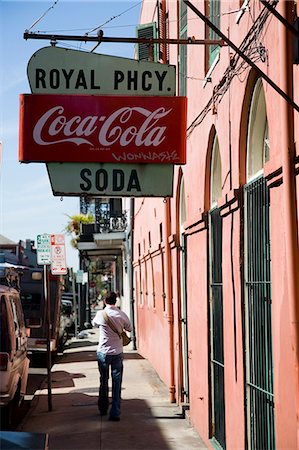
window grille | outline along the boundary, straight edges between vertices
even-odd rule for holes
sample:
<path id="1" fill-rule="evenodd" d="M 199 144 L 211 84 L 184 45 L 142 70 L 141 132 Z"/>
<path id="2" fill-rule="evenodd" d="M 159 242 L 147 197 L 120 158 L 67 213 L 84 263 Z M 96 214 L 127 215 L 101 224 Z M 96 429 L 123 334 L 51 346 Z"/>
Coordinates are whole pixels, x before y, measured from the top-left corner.
<path id="1" fill-rule="evenodd" d="M 249 446 L 250 450 L 275 450 L 274 406 L 273 383 L 272 327 L 272 317 L 270 263 L 269 202 L 269 190 L 263 177 L 258 179 L 245 186 L 246 211 L 246 271 L 245 275 L 246 289 L 246 314 L 247 392 L 247 418 L 248 422 Z"/>
<path id="2" fill-rule="evenodd" d="M 87 214 L 89 211 L 90 201 L 91 200 L 85 197 L 81 196 L 80 199 L 80 213 L 85 214 Z"/>

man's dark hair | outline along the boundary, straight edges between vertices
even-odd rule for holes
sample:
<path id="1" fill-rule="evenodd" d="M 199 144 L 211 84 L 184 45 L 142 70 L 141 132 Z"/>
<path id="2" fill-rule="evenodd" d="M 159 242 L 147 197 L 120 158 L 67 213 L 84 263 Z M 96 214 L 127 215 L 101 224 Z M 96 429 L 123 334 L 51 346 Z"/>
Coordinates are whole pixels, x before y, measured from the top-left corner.
<path id="1" fill-rule="evenodd" d="M 105 300 L 106 304 L 114 305 L 116 302 L 117 301 L 116 294 L 115 292 L 109 292 L 106 297 Z"/>

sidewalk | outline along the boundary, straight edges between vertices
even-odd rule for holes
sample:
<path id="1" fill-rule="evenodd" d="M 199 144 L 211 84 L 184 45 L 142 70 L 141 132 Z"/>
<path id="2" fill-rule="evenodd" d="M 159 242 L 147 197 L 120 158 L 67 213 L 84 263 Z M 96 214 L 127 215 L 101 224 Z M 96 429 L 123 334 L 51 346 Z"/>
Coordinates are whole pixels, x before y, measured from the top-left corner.
<path id="1" fill-rule="evenodd" d="M 206 448 L 196 432 L 180 414 L 178 407 L 169 402 L 168 389 L 161 381 L 147 360 L 143 359 L 135 350 L 125 350 L 124 371 L 124 376 L 122 388 L 122 413 L 120 422 L 109 422 L 106 417 L 100 417 L 97 408 L 97 403 L 99 380 L 97 364 L 95 354 L 98 334 L 98 330 L 89 330 L 89 336 L 84 339 L 73 339 L 63 354 L 52 368 L 52 397 L 53 411 L 48 412 L 48 401 L 46 380 L 40 391 L 36 392 L 31 409 L 19 426 L 17 431 L 23 431 L 49 434 L 49 450 L 128 450 L 138 449 L 163 450 L 182 449 L 189 450 Z"/>

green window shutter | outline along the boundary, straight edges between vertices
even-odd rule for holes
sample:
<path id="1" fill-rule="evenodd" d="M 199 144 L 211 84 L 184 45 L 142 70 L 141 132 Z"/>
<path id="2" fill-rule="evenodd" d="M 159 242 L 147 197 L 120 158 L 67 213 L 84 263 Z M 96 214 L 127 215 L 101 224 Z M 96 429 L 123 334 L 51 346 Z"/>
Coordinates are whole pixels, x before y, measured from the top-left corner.
<path id="1" fill-rule="evenodd" d="M 180 77 L 179 90 L 179 95 L 183 96 L 187 96 L 187 45 L 180 45 L 180 61 L 179 59 L 180 66 L 179 79 Z M 181 0 L 180 3 L 180 39 L 187 39 L 187 5 Z"/>
<path id="2" fill-rule="evenodd" d="M 220 28 L 220 0 L 210 0 L 210 11 L 209 18 L 212 23 L 218 28 Z M 209 66 L 211 67 L 215 59 L 219 53 L 220 49 L 221 48 L 217 45 L 210 45 L 209 48 Z M 213 31 L 214 30 L 209 29 L 209 39 L 219 39 L 219 38 L 218 34 Z"/>
<path id="3" fill-rule="evenodd" d="M 187 45 L 180 45 L 180 74 L 179 95 L 182 96 L 186 96 L 187 94 Z M 187 31 L 186 31 L 179 37 L 182 39 L 187 39 Z"/>
<path id="4" fill-rule="evenodd" d="M 159 49 L 157 44 L 153 44 L 152 54 L 151 56 L 151 51 L 147 43 L 141 44 L 137 44 L 137 59 L 140 60 L 147 60 L 147 61 L 151 60 L 157 63 L 158 59 Z M 145 38 L 150 39 L 148 38 L 157 39 L 157 27 L 155 22 L 152 23 L 144 24 L 137 26 L 137 38 Z"/>

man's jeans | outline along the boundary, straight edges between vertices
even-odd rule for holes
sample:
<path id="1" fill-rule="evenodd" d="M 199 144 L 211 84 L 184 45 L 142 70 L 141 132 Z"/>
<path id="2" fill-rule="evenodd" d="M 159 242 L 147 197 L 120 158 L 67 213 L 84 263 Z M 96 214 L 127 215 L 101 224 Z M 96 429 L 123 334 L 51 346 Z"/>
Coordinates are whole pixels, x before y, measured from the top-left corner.
<path id="1" fill-rule="evenodd" d="M 99 411 L 103 414 L 107 413 L 108 407 L 109 406 L 108 395 L 109 368 L 111 365 L 112 385 L 112 403 L 110 413 L 110 417 L 120 417 L 121 388 L 123 369 L 123 354 L 113 355 L 107 355 L 101 352 L 97 352 L 97 357 L 100 376 L 100 383 L 98 405 Z"/>

